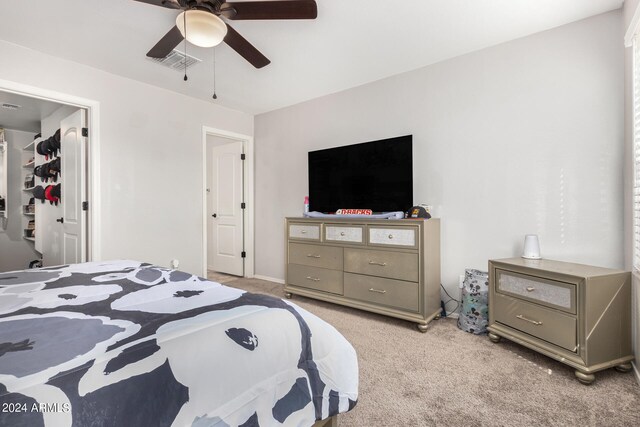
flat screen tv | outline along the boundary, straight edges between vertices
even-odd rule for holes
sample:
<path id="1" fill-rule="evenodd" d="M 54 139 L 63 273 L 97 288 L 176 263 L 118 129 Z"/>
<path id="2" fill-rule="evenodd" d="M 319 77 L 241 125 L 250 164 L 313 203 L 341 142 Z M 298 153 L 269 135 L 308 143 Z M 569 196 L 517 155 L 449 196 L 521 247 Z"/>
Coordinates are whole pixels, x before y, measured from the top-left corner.
<path id="1" fill-rule="evenodd" d="M 412 141 L 412 135 L 308 152 L 309 189 L 309 210 L 326 213 L 333 213 L 339 209 L 370 209 L 376 213 L 409 210 L 413 204 Z"/>

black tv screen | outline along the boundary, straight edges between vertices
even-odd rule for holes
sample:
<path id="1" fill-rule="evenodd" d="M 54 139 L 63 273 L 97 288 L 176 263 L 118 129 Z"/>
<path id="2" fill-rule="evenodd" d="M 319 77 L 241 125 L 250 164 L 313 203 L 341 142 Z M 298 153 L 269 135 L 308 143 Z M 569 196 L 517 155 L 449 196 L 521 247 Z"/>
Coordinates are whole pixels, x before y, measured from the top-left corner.
<path id="1" fill-rule="evenodd" d="M 412 135 L 308 152 L 309 178 L 309 210 L 326 213 L 332 213 L 339 209 L 370 209 L 375 213 L 409 210 L 413 204 L 412 141 Z"/>

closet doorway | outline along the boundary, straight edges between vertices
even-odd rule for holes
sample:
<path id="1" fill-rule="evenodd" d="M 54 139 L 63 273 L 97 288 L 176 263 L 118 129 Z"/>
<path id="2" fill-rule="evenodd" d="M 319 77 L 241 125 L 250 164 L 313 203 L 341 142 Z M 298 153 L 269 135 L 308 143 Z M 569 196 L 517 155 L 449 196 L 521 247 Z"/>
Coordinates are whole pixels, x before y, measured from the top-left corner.
<path id="1" fill-rule="evenodd" d="M 28 268 L 37 259 L 44 267 L 88 261 L 92 256 L 91 229 L 89 219 L 90 194 L 89 189 L 88 142 L 91 101 L 84 106 L 75 102 L 76 98 L 62 95 L 57 100 L 50 92 L 0 80 L 0 104 L 9 104 L 0 113 L 0 127 L 4 128 L 8 160 L 7 174 L 0 179 L 4 179 L 7 190 L 6 210 L 0 229 L 0 251 L 3 255 L 0 264 L 0 272 Z"/>
<path id="2" fill-rule="evenodd" d="M 204 172 L 204 214 L 203 255 L 204 275 L 220 273 L 236 276 L 253 277 L 253 204 L 252 167 L 253 163 L 251 159 L 252 141 L 249 137 L 208 128 L 204 128 L 203 136 Z"/>

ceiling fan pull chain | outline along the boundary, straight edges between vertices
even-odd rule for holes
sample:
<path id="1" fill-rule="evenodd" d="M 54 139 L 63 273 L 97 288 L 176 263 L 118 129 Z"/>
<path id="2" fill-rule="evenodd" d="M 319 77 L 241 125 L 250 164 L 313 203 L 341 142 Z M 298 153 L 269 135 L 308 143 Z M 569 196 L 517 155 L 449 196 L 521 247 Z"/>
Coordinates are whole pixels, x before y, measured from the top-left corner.
<path id="1" fill-rule="evenodd" d="M 217 99 L 216 90 L 216 49 L 214 46 L 213 51 L 213 94 L 212 98 L 215 100 Z"/>
<path id="2" fill-rule="evenodd" d="M 184 62 L 184 81 L 188 81 L 187 72 L 187 37 L 186 37 L 188 33 L 187 32 L 186 17 L 186 13 L 183 13 L 183 19 L 185 35 L 184 42 L 184 55 L 185 53 Z"/>

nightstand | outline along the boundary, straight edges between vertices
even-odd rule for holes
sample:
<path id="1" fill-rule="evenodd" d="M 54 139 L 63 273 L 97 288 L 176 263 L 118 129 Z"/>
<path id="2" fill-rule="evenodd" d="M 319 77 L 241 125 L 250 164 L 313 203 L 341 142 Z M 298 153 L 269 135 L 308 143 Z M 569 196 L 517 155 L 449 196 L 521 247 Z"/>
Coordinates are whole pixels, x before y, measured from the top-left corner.
<path id="1" fill-rule="evenodd" d="M 594 372 L 613 367 L 622 372 L 630 371 L 633 358 L 631 346 L 631 273 L 598 267 L 550 260 L 531 260 L 520 258 L 489 260 L 489 338 L 496 343 L 503 337 L 553 358 L 574 368 L 576 377 L 584 384 L 591 384 L 595 379 Z"/>

